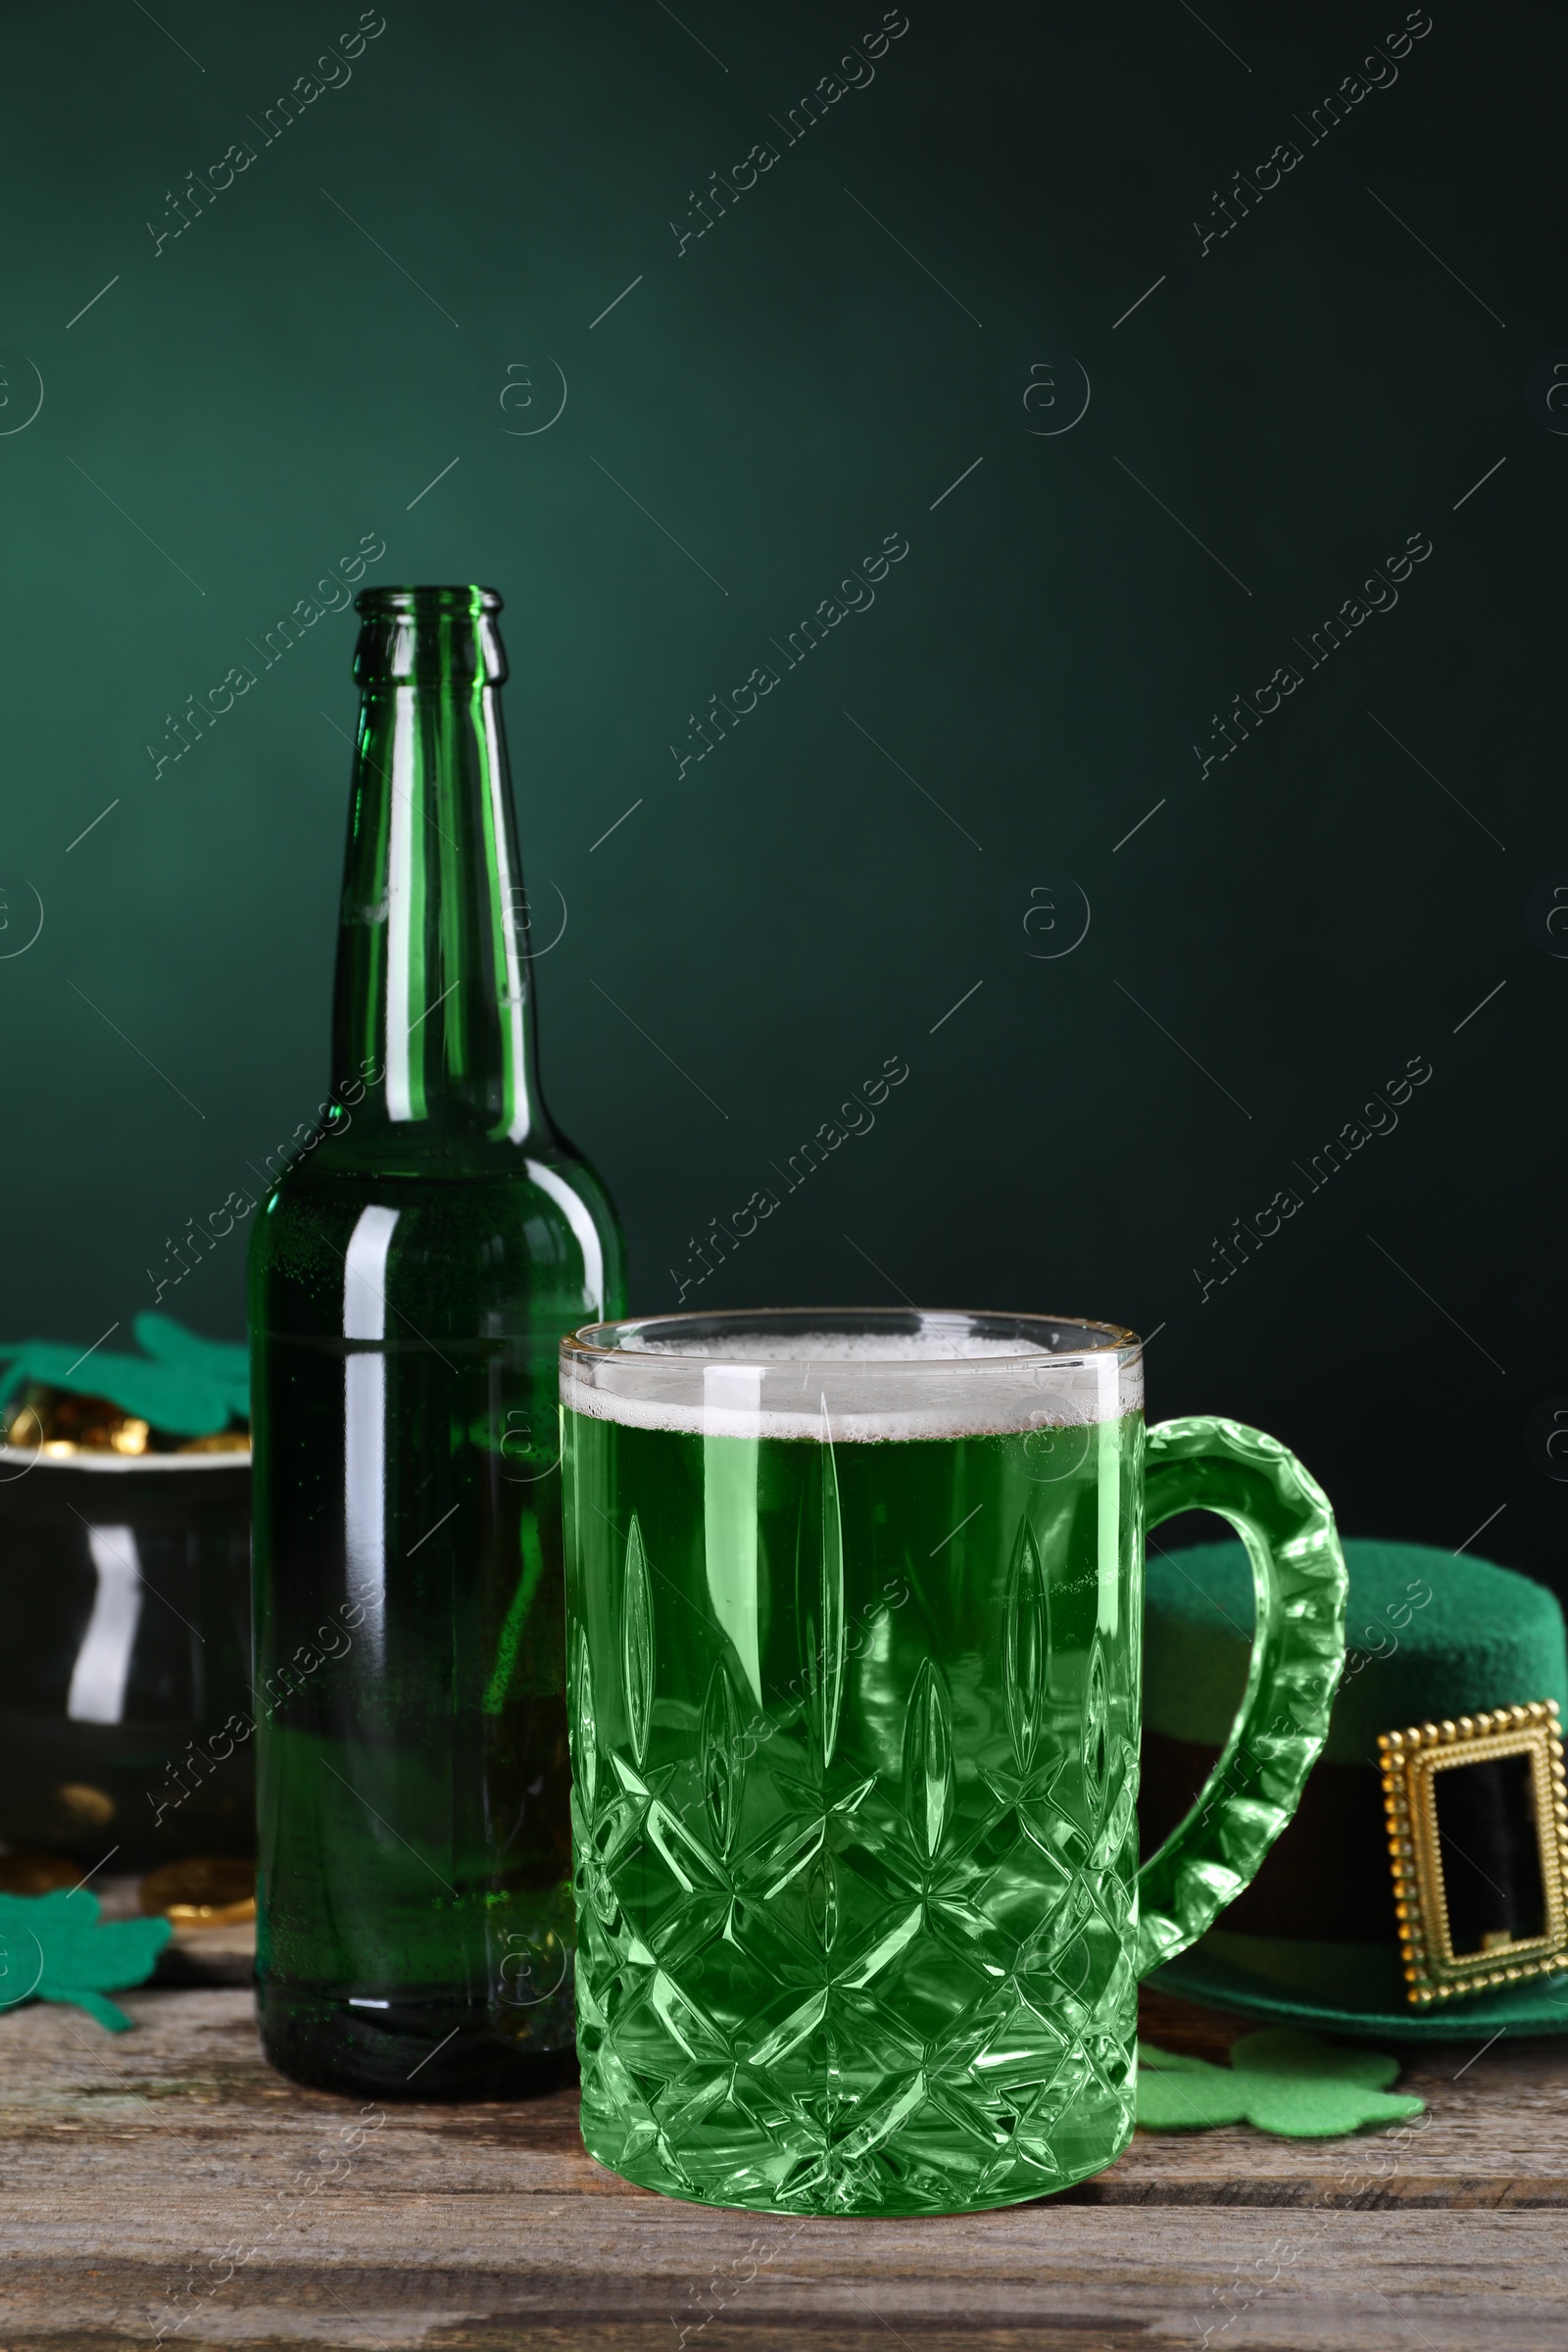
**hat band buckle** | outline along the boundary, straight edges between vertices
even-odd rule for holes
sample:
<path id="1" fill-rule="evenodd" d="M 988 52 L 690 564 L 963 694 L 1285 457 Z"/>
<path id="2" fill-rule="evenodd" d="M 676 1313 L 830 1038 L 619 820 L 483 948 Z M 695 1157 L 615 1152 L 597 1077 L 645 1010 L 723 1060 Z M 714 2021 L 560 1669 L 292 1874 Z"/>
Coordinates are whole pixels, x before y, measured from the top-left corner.
<path id="1" fill-rule="evenodd" d="M 1558 1708 L 1549 1700 L 1513 1705 L 1378 1736 L 1396 1903 L 1408 2001 L 1423 2006 L 1568 1968 L 1568 1798 Z"/>

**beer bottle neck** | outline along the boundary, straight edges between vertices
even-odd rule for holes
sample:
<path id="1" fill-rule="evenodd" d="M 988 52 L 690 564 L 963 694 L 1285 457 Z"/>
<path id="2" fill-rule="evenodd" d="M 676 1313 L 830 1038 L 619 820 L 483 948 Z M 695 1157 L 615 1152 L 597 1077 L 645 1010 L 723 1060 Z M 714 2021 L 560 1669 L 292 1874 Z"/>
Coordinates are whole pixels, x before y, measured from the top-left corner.
<path id="1" fill-rule="evenodd" d="M 538 1145 L 550 1135 L 538 1089 L 527 921 L 499 699 L 507 665 L 493 618 L 500 600 L 487 591 L 464 588 L 369 591 L 358 600 L 364 622 L 354 666 L 363 694 L 351 805 L 334 1004 L 334 1093 L 353 1103 L 354 1158 L 368 1143 L 400 1158 L 449 1157 L 459 1145 Z"/>

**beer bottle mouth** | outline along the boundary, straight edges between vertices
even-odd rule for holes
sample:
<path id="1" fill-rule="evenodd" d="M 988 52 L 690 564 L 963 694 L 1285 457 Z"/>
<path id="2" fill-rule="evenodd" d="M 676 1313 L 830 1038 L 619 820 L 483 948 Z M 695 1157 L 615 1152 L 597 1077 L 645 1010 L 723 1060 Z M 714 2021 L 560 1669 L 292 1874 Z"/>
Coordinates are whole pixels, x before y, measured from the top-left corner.
<path id="1" fill-rule="evenodd" d="M 508 665 L 496 619 L 504 601 L 498 592 L 478 585 L 388 585 L 363 591 L 355 600 L 362 623 L 354 660 L 354 678 L 364 688 L 410 683 L 464 692 L 478 682 L 500 684 L 508 677 Z"/>
<path id="2" fill-rule="evenodd" d="M 400 616 L 477 616 L 501 612 L 504 600 L 499 592 L 478 585 L 412 585 L 367 589 L 355 599 L 356 611 L 368 619 Z"/>

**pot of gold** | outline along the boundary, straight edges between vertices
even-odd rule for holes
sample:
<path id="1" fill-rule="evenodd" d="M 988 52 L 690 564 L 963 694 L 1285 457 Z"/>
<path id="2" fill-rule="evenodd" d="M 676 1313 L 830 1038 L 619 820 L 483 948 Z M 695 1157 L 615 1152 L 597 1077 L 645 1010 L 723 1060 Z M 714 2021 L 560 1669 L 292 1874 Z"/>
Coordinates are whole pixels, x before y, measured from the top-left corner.
<path id="1" fill-rule="evenodd" d="M 144 1313 L 134 1323 L 141 1355 L 37 1342 L 0 1347 L 0 1587 L 7 1640 L 0 1646 L 0 1840 L 93 1867 L 114 1856 L 115 1872 L 145 1871 L 194 1855 L 246 1857 L 254 1852 L 249 1598 L 250 1446 L 246 1349 L 198 1338 L 163 1315 Z"/>

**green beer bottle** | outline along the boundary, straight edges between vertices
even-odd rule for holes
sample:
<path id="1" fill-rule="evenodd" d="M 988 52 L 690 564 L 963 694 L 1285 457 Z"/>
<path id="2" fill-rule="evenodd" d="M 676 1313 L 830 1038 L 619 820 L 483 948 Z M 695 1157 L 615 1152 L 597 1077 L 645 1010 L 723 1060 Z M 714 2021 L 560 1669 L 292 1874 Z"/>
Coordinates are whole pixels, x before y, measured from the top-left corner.
<path id="1" fill-rule="evenodd" d="M 260 2015 L 267 2056 L 296 2081 L 386 2097 L 514 2096 L 554 2086 L 572 2069 L 570 1864 L 556 1352 L 564 1332 L 622 1308 L 622 1241 L 604 1188 L 544 1110 L 536 1071 L 531 956 L 498 691 L 507 674 L 494 592 L 464 586 L 365 592 L 354 674 L 364 693 L 353 782 L 335 985 L 332 1091 L 319 1127 L 278 1179 L 256 1221 L 248 1273 L 253 1374 Z"/>

